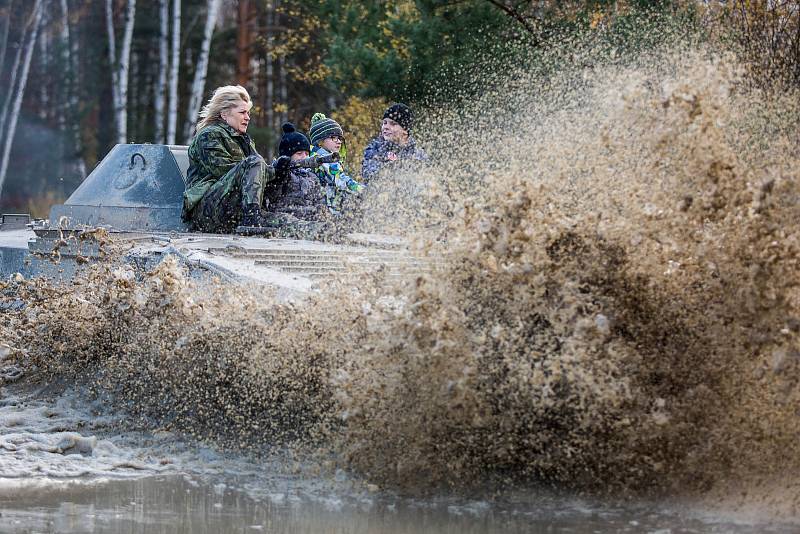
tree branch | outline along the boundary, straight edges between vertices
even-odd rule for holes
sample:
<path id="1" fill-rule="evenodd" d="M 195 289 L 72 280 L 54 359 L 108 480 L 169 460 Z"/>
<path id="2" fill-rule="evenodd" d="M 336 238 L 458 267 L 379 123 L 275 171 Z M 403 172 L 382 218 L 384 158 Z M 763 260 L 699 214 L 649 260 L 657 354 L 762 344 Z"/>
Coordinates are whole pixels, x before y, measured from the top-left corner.
<path id="1" fill-rule="evenodd" d="M 535 29 L 521 13 L 502 2 L 498 0 L 486 0 L 491 4 L 498 8 L 517 21 L 524 27 L 527 32 L 534 36 L 534 43 L 538 46 L 539 40 Z"/>

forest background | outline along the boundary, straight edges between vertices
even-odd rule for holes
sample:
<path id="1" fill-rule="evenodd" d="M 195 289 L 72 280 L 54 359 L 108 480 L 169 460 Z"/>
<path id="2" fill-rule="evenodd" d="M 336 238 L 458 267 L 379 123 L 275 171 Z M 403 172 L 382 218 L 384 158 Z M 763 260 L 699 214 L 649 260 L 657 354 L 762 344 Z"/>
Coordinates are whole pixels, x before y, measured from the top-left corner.
<path id="1" fill-rule="evenodd" d="M 554 68 L 536 63 L 534 51 L 560 47 L 567 32 L 598 43 L 598 56 L 618 58 L 654 43 L 648 40 L 663 34 L 640 30 L 662 26 L 724 45 L 739 55 L 750 68 L 750 80 L 768 90 L 800 84 L 800 0 L 739 0 L 717 1 L 665 0 L 386 0 L 373 2 L 301 0 L 0 0 L 0 212 L 22 211 L 45 217 L 51 204 L 63 201 L 117 142 L 188 144 L 199 109 L 216 86 L 238 83 L 249 89 L 255 103 L 250 131 L 265 158 L 274 157 L 282 121 L 291 120 L 307 131 L 311 114 L 320 111 L 333 116 L 346 127 L 352 170 L 357 171 L 363 145 L 378 132 L 381 111 L 393 100 L 412 104 L 423 116 L 426 110 L 457 106 L 498 79 L 495 75 L 524 60 L 533 68 Z M 562 61 L 569 64 L 573 57 L 564 49 Z M 418 132 L 423 139 L 436 132 Z"/>

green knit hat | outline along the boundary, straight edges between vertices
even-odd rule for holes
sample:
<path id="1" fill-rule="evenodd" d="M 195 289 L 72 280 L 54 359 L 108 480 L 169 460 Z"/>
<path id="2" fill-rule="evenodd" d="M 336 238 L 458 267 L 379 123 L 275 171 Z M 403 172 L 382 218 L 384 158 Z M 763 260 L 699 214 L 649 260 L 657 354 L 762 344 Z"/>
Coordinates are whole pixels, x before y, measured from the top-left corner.
<path id="1" fill-rule="evenodd" d="M 312 145 L 319 145 L 320 142 L 329 137 L 334 136 L 339 136 L 344 140 L 344 133 L 342 127 L 334 120 L 321 113 L 316 113 L 312 116 L 309 135 Z"/>

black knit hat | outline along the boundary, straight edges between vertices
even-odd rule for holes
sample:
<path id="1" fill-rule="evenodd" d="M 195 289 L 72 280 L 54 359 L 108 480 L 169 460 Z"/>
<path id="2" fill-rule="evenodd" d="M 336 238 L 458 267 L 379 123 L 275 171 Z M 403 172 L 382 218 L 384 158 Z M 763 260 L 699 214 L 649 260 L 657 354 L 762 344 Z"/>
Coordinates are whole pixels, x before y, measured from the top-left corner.
<path id="1" fill-rule="evenodd" d="M 389 118 L 398 123 L 402 128 L 408 132 L 411 131 L 413 120 L 413 115 L 411 109 L 403 103 L 396 103 L 386 109 L 383 115 L 383 119 Z"/>
<path id="2" fill-rule="evenodd" d="M 316 113 L 312 116 L 309 134 L 312 144 L 317 145 L 326 138 L 334 136 L 338 136 L 344 139 L 344 133 L 342 127 L 334 120 L 321 113 Z"/>
<path id="3" fill-rule="evenodd" d="M 297 132 L 295 126 L 289 122 L 283 124 L 282 129 L 284 133 L 279 144 L 279 155 L 291 157 L 295 152 L 302 151 L 310 152 L 310 144 L 308 138 L 300 132 Z"/>

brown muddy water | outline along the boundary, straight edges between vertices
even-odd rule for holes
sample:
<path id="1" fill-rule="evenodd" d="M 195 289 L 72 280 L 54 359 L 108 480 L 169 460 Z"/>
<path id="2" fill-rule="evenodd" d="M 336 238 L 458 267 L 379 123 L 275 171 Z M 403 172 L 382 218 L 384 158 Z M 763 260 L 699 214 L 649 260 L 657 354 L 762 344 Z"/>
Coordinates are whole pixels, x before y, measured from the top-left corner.
<path id="1" fill-rule="evenodd" d="M 695 511 L 689 513 L 638 504 L 609 505 L 533 492 L 500 502 L 460 499 L 403 500 L 388 496 L 345 496 L 337 492 L 324 499 L 299 496 L 292 490 L 257 500 L 226 484 L 208 485 L 187 476 L 158 476 L 131 480 L 105 480 L 90 482 L 50 483 L 37 487 L 18 489 L 13 497 L 0 490 L 0 531 L 10 533 L 37 532 L 90 533 L 123 532 L 161 533 L 179 532 L 208 533 L 262 532 L 307 534 L 328 533 L 380 533 L 384 534 L 447 533 L 624 533 L 795 532 L 789 525 L 735 522 Z"/>
<path id="2" fill-rule="evenodd" d="M 56 532 L 75 533 L 132 532 L 162 533 L 173 532 L 375 533 L 614 532 L 793 532 L 796 526 L 771 521 L 766 517 L 744 520 L 677 502 L 579 497 L 570 492 L 519 487 L 500 491 L 439 492 L 422 496 L 401 495 L 340 469 L 325 470 L 287 449 L 244 453 L 186 439 L 168 431 L 119 431 L 128 425 L 118 413 L 103 413 L 103 403 L 89 401 L 84 394 L 68 388 L 56 396 L 21 385 L 3 388 L 0 419 L 4 429 L 0 449 L 0 533 Z"/>
<path id="3" fill-rule="evenodd" d="M 734 60 L 706 51 L 669 50 L 617 64 L 538 75 L 520 71 L 469 105 L 432 112 L 419 132 L 435 162 L 371 185 L 359 215 L 362 227 L 411 236 L 415 255 L 429 257 L 431 270 L 412 279 L 393 278 L 381 270 L 331 280 L 302 302 L 277 302 L 268 290 L 194 281 L 174 259 L 145 274 L 110 259 L 68 287 L 17 278 L 0 283 L 2 299 L 19 304 L 5 307 L 0 325 L 3 375 L 22 389 L 3 391 L 2 465 L 4 522 L 19 520 L 22 530 L 50 529 L 72 509 L 91 515 L 95 531 L 193 528 L 241 530 L 412 532 L 420 531 L 729 532 L 793 531 L 800 516 L 800 134 L 799 95 L 752 93 Z M 483 156 L 477 161 L 452 156 L 455 146 Z M 41 488 L 31 492 L 18 484 L 23 480 Z"/>
<path id="4" fill-rule="evenodd" d="M 582 498 L 569 492 L 519 487 L 502 491 L 479 490 L 412 497 L 379 487 L 340 469 L 327 472 L 284 449 L 261 455 L 247 454 L 186 440 L 170 432 L 118 431 L 127 424 L 119 414 L 102 412 L 102 403 L 88 401 L 85 396 L 69 389 L 55 396 L 22 385 L 3 388 L 0 418 L 4 430 L 0 446 L 0 532 L 62 532 L 66 533 L 139 532 L 183 532 L 370 533 L 614 532 L 794 532 L 795 525 L 774 522 L 767 517 L 743 519 L 676 502 Z"/>

